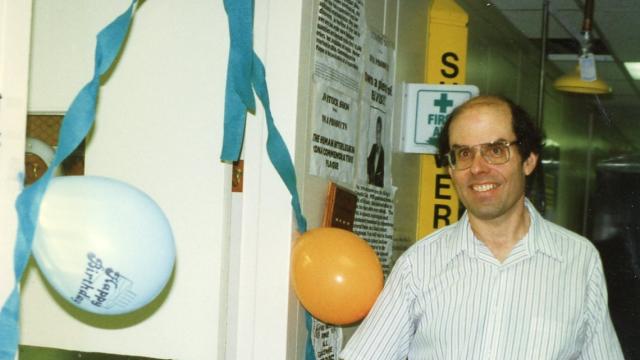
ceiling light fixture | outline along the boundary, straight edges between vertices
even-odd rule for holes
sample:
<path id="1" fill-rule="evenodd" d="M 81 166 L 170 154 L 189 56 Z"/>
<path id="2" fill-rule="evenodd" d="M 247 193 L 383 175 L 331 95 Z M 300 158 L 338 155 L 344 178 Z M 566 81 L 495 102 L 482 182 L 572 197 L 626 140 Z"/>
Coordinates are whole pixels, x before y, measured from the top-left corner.
<path id="1" fill-rule="evenodd" d="M 601 80 L 597 79 L 590 81 L 586 81 L 582 79 L 579 66 L 578 65 L 574 71 L 559 78 L 554 82 L 554 86 L 557 90 L 574 93 L 589 94 L 606 94 L 611 92 L 611 89 L 608 84 Z"/>
<path id="2" fill-rule="evenodd" d="M 640 80 L 640 62 L 625 62 L 624 64 L 631 77 L 635 80 Z"/>
<path id="3" fill-rule="evenodd" d="M 585 4 L 582 31 L 583 38 L 581 42 L 581 53 L 578 66 L 574 72 L 561 77 L 554 82 L 554 87 L 560 91 L 585 94 L 603 94 L 610 93 L 611 89 L 604 81 L 597 79 L 595 63 L 595 57 L 591 50 L 591 30 L 593 18 L 594 4 L 594 0 L 586 0 Z"/>

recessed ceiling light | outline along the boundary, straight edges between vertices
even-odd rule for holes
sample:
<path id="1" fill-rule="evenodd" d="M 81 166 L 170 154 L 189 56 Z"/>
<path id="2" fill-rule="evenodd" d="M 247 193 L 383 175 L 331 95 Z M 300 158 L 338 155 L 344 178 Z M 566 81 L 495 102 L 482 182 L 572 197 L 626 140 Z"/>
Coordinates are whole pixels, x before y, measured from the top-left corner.
<path id="1" fill-rule="evenodd" d="M 625 62 L 624 64 L 627 70 L 631 76 L 634 80 L 640 80 L 640 62 Z"/>

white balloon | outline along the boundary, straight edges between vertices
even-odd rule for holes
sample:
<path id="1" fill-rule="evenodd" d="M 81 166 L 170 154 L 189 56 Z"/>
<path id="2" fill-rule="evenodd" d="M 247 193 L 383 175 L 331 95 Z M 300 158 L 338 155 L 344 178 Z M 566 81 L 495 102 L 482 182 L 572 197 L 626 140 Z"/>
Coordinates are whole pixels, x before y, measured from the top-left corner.
<path id="1" fill-rule="evenodd" d="M 67 176 L 52 179 L 42 201 L 34 240 L 33 253 L 39 267 L 48 281 L 58 293 L 72 304 L 84 310 L 99 314 L 124 314 L 138 309 L 149 303 L 161 292 L 171 275 L 175 260 L 175 246 L 169 222 L 160 208 L 147 194 L 125 183 L 109 178 L 90 176 Z"/>

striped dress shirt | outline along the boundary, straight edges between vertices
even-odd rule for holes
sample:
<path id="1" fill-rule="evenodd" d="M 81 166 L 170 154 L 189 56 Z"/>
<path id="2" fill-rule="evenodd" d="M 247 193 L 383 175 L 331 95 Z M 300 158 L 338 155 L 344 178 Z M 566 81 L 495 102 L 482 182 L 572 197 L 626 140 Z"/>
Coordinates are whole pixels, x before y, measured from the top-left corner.
<path id="1" fill-rule="evenodd" d="M 610 318 L 607 303 L 607 291 L 600 258 L 595 248 L 587 239 L 545 220 L 527 200 L 526 205 L 531 217 L 529 232 L 515 245 L 507 259 L 501 264 L 485 245 L 473 235 L 466 213 L 457 223 L 439 230 L 415 244 L 399 258 L 374 306 L 341 353 L 341 358 L 348 360 L 397 359 L 448 359 L 455 360 L 482 359 L 533 359 L 537 360 L 588 359 L 616 360 L 624 358 Z"/>

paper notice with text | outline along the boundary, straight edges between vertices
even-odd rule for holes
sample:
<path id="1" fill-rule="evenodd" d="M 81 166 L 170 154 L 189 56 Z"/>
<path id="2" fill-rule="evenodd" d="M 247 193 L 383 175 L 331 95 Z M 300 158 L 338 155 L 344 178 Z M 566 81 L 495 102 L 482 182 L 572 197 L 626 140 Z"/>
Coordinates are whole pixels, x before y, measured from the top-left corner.
<path id="1" fill-rule="evenodd" d="M 317 84 L 315 91 L 315 111 L 311 143 L 312 149 L 310 163 L 310 174 L 345 182 L 353 181 L 355 170 L 355 156 L 358 112 L 357 103 L 352 97 L 323 84 Z"/>
<path id="2" fill-rule="evenodd" d="M 360 82 L 362 75 L 362 54 L 366 26 L 364 14 L 364 0 L 318 0 L 318 12 L 316 17 L 315 40 L 315 65 L 314 74 L 317 80 L 327 81 L 342 87 L 347 91 L 357 94 L 360 89 Z"/>
<path id="3" fill-rule="evenodd" d="M 353 228 L 353 232 L 366 240 L 375 251 L 379 258 L 382 265 L 385 276 L 389 273 L 392 262 L 393 222 L 395 209 L 394 202 L 395 189 L 391 190 L 369 185 L 356 185 L 356 191 L 358 198 Z"/>
<path id="4" fill-rule="evenodd" d="M 312 327 L 312 343 L 316 360 L 338 360 L 339 351 L 342 349 L 343 335 L 341 327 L 328 325 L 314 319 L 313 318 Z"/>

